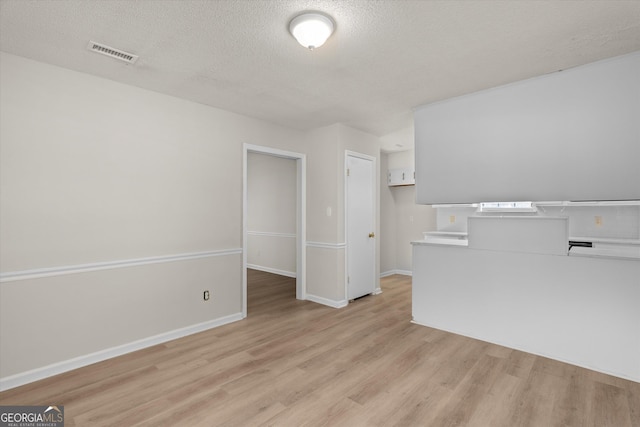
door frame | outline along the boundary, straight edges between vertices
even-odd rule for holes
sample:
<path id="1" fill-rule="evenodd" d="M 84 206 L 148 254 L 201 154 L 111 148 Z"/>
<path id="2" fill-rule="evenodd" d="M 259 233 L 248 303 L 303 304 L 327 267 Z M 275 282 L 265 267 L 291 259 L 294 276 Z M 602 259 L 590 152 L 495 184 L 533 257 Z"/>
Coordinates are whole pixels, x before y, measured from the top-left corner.
<path id="1" fill-rule="evenodd" d="M 348 181 L 347 177 L 348 163 L 348 158 L 353 157 L 362 159 L 372 161 L 372 175 L 371 179 L 373 191 L 372 198 L 372 208 L 374 232 L 378 233 L 377 203 L 378 193 L 376 185 L 377 181 L 377 158 L 373 156 L 368 155 L 348 150 L 345 150 L 344 165 L 344 225 L 345 249 L 344 255 L 345 259 L 344 284 L 345 299 L 348 299 L 348 295 L 349 259 L 349 255 L 348 222 L 348 213 L 349 209 L 348 198 Z M 377 260 L 377 250 L 378 240 L 376 239 L 374 247 L 373 260 L 373 270 L 374 284 L 372 294 L 377 294 L 381 292 L 376 280 Z"/>
<path id="2" fill-rule="evenodd" d="M 247 318 L 247 227 L 248 197 L 247 190 L 248 154 L 253 153 L 269 155 L 296 161 L 296 241 L 296 299 L 305 300 L 306 296 L 306 184 L 306 154 L 293 152 L 267 147 L 243 143 L 243 184 L 242 215 L 242 251 L 243 255 L 242 266 L 242 317 Z"/>

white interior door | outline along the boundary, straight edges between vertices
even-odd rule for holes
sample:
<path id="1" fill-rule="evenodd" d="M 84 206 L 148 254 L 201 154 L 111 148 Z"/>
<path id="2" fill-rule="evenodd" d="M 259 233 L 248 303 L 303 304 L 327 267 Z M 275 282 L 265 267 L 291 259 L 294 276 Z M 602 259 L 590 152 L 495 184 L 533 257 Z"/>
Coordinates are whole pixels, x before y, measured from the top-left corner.
<path id="1" fill-rule="evenodd" d="M 347 155 L 346 199 L 347 278 L 347 299 L 353 299 L 375 292 L 375 237 L 374 194 L 375 172 L 373 159 L 352 155 Z"/>

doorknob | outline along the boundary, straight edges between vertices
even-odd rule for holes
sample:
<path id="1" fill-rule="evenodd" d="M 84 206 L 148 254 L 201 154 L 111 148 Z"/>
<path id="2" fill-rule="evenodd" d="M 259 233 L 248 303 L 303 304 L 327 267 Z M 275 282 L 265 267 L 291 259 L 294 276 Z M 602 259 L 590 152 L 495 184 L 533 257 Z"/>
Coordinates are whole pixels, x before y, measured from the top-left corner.
<path id="1" fill-rule="evenodd" d="M 370 232 L 369 234 L 369 238 L 374 238 L 375 236 L 374 232 Z"/>

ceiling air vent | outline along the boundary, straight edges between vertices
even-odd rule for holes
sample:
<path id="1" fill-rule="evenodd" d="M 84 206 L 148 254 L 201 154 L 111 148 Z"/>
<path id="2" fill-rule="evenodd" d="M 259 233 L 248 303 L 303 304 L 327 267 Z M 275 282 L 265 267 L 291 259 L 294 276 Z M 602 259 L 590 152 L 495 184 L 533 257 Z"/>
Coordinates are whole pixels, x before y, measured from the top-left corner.
<path id="1" fill-rule="evenodd" d="M 87 47 L 91 51 L 105 55 L 125 62 L 131 64 L 136 63 L 138 56 L 127 52 L 104 45 L 96 42 L 90 41 Z"/>

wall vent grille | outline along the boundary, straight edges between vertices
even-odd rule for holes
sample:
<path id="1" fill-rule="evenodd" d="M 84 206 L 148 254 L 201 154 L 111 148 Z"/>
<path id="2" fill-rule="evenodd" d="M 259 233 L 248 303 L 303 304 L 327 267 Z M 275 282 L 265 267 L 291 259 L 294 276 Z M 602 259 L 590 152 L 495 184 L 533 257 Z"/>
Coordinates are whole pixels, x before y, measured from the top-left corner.
<path id="1" fill-rule="evenodd" d="M 98 43 L 90 41 L 87 47 L 91 51 L 105 55 L 125 62 L 131 64 L 135 63 L 138 59 L 138 56 L 133 54 Z"/>

